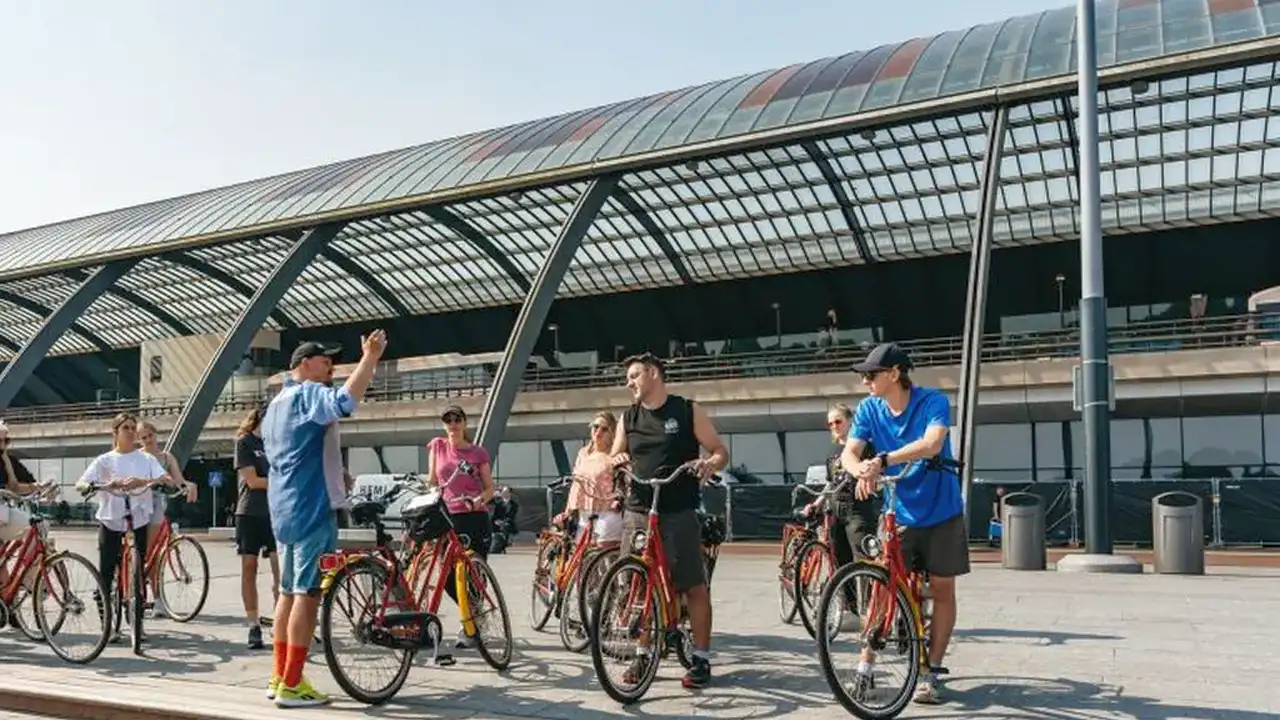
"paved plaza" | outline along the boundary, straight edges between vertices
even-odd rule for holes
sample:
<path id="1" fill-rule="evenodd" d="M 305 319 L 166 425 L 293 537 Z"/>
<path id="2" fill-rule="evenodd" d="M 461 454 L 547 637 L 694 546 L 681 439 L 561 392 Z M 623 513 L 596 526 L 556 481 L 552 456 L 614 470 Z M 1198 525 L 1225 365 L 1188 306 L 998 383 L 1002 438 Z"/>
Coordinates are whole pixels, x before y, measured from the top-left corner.
<path id="1" fill-rule="evenodd" d="M 1264 569 L 1212 568 L 1208 577 L 1060 575 L 1054 572 L 1019 573 L 979 564 L 961 583 L 962 604 L 957 638 L 949 658 L 948 704 L 937 708 L 909 707 L 903 717 L 992 718 L 1274 718 L 1280 710 L 1269 663 L 1280 640 L 1280 572 Z M 495 674 L 471 651 L 459 651 L 459 663 L 451 668 L 416 667 L 401 694 L 384 708 L 367 709 L 341 696 L 317 652 L 309 669 L 318 686 L 336 693 L 331 709 L 288 712 L 301 717 L 574 718 L 660 717 L 785 718 L 846 716 L 823 681 L 814 645 L 800 626 L 783 626 L 776 615 L 775 562 L 771 557 L 724 555 L 717 569 L 714 599 L 717 626 L 714 686 L 695 694 L 680 687 L 678 662 L 666 663 L 647 699 L 628 709 L 612 703 L 597 686 L 588 654 L 572 655 L 561 649 L 557 635 L 530 631 L 527 608 L 533 555 L 521 552 L 493 558 L 510 607 L 516 640 L 516 657 L 507 673 Z M 170 708 L 202 708 L 206 715 L 253 719 L 280 715 L 262 692 L 270 665 L 270 651 L 248 652 L 239 601 L 238 564 L 230 543 L 207 541 L 213 576 L 210 598 L 200 618 L 188 625 L 153 620 L 147 658 L 135 658 L 125 645 L 112 645 L 91 667 L 70 667 L 11 631 L 0 635 L 0 659 L 7 684 Z M 95 558 L 92 535 L 64 534 L 60 543 Z"/>

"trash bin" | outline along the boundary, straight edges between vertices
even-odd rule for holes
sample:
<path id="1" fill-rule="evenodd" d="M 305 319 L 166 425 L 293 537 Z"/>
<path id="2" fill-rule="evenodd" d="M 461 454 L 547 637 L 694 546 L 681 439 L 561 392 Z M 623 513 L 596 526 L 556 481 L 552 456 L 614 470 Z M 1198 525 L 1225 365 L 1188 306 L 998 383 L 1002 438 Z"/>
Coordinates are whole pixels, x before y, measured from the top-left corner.
<path id="1" fill-rule="evenodd" d="M 1047 552 L 1044 504 L 1041 497 L 1032 493 L 1017 492 L 1005 495 L 1001 502 L 1002 530 L 1002 566 L 1007 569 L 1022 570 L 1045 570 L 1047 566 Z"/>
<path id="2" fill-rule="evenodd" d="M 1191 493 L 1179 491 L 1171 491 L 1155 496 L 1152 500 L 1153 530 L 1153 564 L 1155 573 L 1172 574 L 1205 574 L 1205 550 L 1203 504 L 1201 498 Z"/>

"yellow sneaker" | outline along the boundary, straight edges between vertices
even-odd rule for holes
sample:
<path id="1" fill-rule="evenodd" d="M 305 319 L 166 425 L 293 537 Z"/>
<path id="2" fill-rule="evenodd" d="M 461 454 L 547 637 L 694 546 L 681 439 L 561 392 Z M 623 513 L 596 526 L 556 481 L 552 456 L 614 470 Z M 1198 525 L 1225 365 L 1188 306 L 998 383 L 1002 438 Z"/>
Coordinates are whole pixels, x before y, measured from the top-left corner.
<path id="1" fill-rule="evenodd" d="M 328 704 L 331 700 L 329 696 L 315 689 L 306 678 L 302 678 L 296 687 L 285 687 L 282 682 L 277 689 L 274 703 L 279 707 L 286 708 L 309 707 L 319 706 Z"/>
<path id="2" fill-rule="evenodd" d="M 278 693 L 279 687 L 283 679 L 277 676 L 273 676 L 269 681 L 267 691 L 267 700 L 274 700 Z"/>

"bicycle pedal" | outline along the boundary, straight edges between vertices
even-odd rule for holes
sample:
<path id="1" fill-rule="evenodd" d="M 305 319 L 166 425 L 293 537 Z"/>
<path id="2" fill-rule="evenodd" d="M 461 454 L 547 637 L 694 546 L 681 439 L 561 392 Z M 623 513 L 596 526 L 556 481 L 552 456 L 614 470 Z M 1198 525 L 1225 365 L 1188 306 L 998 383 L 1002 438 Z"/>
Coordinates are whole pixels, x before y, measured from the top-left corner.
<path id="1" fill-rule="evenodd" d="M 944 666 L 936 666 L 929 669 L 935 675 L 940 676 L 945 675 L 949 675 L 949 669 Z"/>

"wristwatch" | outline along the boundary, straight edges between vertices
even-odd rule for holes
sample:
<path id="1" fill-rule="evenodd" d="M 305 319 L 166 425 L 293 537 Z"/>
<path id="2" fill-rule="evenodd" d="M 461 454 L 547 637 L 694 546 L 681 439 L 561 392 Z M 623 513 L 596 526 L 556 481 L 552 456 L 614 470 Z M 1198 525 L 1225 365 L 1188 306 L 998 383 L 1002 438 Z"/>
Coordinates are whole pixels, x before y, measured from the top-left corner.
<path id="1" fill-rule="evenodd" d="M 887 452 L 882 452 L 875 456 L 880 465 L 881 470 L 887 469 L 889 453 Z"/>

